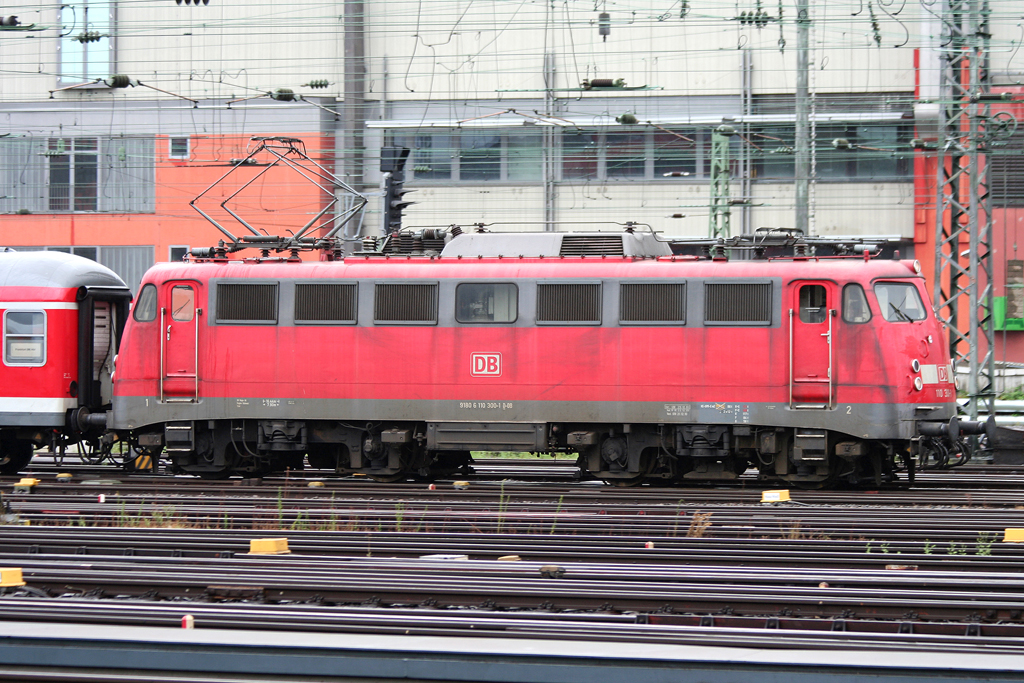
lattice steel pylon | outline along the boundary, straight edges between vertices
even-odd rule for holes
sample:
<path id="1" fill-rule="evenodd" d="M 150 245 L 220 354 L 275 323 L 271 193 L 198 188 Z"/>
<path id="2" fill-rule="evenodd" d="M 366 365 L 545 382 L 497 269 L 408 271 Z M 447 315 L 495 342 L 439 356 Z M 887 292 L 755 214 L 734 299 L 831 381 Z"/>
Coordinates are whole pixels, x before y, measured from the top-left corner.
<path id="1" fill-rule="evenodd" d="M 730 140 L 735 133 L 733 126 L 721 125 L 713 130 L 711 136 L 709 237 L 728 239 L 731 235 L 731 202 L 730 198 L 731 164 Z"/>
<path id="2" fill-rule="evenodd" d="M 942 21 L 945 41 L 941 58 L 939 132 L 937 156 L 937 203 L 934 305 L 949 334 L 949 347 L 954 366 L 967 365 L 969 373 L 966 387 L 969 399 L 967 411 L 972 421 L 981 413 L 992 414 L 994 409 L 994 362 L 992 232 L 984 157 L 989 135 L 986 66 L 988 43 L 988 0 L 948 0 L 943 8 Z M 968 245 L 966 252 L 961 250 L 964 240 Z"/>

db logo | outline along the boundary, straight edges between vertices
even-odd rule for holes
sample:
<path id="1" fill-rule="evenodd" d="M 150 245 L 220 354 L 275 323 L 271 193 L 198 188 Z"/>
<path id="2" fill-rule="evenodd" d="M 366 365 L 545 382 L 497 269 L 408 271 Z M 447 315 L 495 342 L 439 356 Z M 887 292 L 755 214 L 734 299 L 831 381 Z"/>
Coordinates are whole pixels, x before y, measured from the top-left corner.
<path id="1" fill-rule="evenodd" d="M 471 376 L 501 376 L 501 353 L 471 353 Z"/>

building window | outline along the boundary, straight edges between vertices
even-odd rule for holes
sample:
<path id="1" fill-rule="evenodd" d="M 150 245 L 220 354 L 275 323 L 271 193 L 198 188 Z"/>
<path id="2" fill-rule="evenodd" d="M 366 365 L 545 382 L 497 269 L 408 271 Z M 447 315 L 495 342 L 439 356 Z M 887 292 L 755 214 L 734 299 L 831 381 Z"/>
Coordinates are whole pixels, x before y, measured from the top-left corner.
<path id="1" fill-rule="evenodd" d="M 492 132 L 468 133 L 460 136 L 459 175 L 459 179 L 465 181 L 500 180 L 502 153 L 501 135 Z"/>
<path id="2" fill-rule="evenodd" d="M 49 164 L 49 210 L 54 211 L 97 211 L 98 165 L 98 142 L 96 138 L 50 138 L 46 154 Z"/>
<path id="3" fill-rule="evenodd" d="M 179 262 L 184 260 L 189 251 L 190 247 L 186 245 L 169 246 L 169 262 Z"/>
<path id="4" fill-rule="evenodd" d="M 13 136 L 0 137 L 0 213 L 36 213 L 82 211 L 111 213 L 152 213 L 155 209 L 155 139 L 151 136 L 45 137 Z"/>
<path id="5" fill-rule="evenodd" d="M 187 137 L 173 137 L 169 139 L 169 157 L 172 159 L 188 159 L 190 155 L 190 139 Z"/>
<path id="6" fill-rule="evenodd" d="M 114 59 L 112 38 L 115 20 L 114 3 L 109 0 L 70 0 L 60 9 L 61 35 L 59 46 L 60 80 L 62 85 L 107 79 L 114 73 Z"/>
<path id="7" fill-rule="evenodd" d="M 869 124 L 840 124 L 818 125 L 815 130 L 815 176 L 819 179 L 871 180 L 876 179 L 887 180 L 909 178 L 912 168 L 907 151 L 911 132 L 909 127 L 887 123 Z M 762 179 L 790 179 L 794 177 L 795 161 L 794 125 L 761 128 L 750 134 L 750 142 L 756 147 L 751 151 L 754 177 Z"/>
<path id="8" fill-rule="evenodd" d="M 538 131 L 481 130 L 462 130 L 442 133 L 404 134 L 396 133 L 391 136 L 391 144 L 412 148 L 411 160 L 406 169 L 407 178 L 422 181 L 439 180 L 471 183 L 486 182 L 528 182 L 541 180 L 542 152 L 542 134 Z"/>
<path id="9" fill-rule="evenodd" d="M 653 144 L 654 174 L 655 178 L 664 177 L 668 174 L 686 174 L 692 176 L 696 175 L 698 166 L 699 152 L 704 151 L 697 144 L 701 137 L 695 130 L 659 130 L 653 133 Z"/>
<path id="10" fill-rule="evenodd" d="M 632 133 L 607 133 L 605 137 L 606 153 L 606 178 L 635 178 L 642 179 L 646 177 L 646 164 L 647 152 L 646 148 L 647 134 L 643 132 Z"/>

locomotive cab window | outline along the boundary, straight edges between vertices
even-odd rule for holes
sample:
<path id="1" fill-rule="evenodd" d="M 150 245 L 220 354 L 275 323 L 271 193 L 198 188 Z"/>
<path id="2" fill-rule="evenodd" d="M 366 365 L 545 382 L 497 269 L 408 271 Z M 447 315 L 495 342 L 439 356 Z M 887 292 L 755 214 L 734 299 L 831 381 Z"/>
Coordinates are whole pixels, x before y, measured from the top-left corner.
<path id="1" fill-rule="evenodd" d="M 865 323 L 870 321 L 872 316 L 863 287 L 858 284 L 853 283 L 845 286 L 843 290 L 843 298 L 842 302 L 843 318 L 845 322 L 857 324 Z"/>
<path id="2" fill-rule="evenodd" d="M 171 296 L 171 319 L 180 322 L 187 322 L 193 319 L 195 312 L 195 293 L 192 287 L 180 285 L 172 287 Z"/>
<path id="3" fill-rule="evenodd" d="M 516 285 L 509 283 L 462 283 L 456 287 L 456 320 L 461 323 L 511 323 L 517 320 L 518 290 Z"/>
<path id="4" fill-rule="evenodd" d="M 133 312 L 134 319 L 138 322 L 148 322 L 152 321 L 156 318 L 157 310 L 157 291 L 155 285 L 151 284 L 146 284 L 142 289 L 135 304 Z"/>
<path id="5" fill-rule="evenodd" d="M 821 285 L 814 284 L 801 286 L 799 294 L 799 314 L 801 322 L 808 323 L 820 323 L 825 322 L 827 315 L 827 297 L 826 288 Z"/>
<path id="6" fill-rule="evenodd" d="M 17 366 L 41 366 L 45 364 L 46 356 L 46 316 L 44 311 L 19 311 L 7 310 L 4 316 L 4 361 L 6 365 Z"/>
<path id="7" fill-rule="evenodd" d="M 884 318 L 890 322 L 907 322 L 923 320 L 928 316 L 915 284 L 905 282 L 875 282 L 874 291 Z"/>

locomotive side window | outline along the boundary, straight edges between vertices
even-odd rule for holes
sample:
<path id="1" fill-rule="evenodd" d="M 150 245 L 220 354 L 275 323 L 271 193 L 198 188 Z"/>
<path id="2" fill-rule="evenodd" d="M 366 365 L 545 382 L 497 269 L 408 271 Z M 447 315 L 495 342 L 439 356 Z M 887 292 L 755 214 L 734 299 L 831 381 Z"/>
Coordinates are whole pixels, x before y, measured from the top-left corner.
<path id="1" fill-rule="evenodd" d="M 146 284 L 142 289 L 136 302 L 134 307 L 133 314 L 134 319 L 138 322 L 147 322 L 152 321 L 156 318 L 157 310 L 157 292 L 156 287 L 152 284 Z"/>
<path id="2" fill-rule="evenodd" d="M 193 319 L 195 311 L 195 295 L 194 291 L 190 286 L 178 286 L 172 287 L 171 298 L 171 320 L 182 322 L 187 322 Z"/>
<path id="3" fill-rule="evenodd" d="M 704 324 L 709 325 L 772 325 L 772 283 L 716 283 L 707 282 L 704 286 Z"/>
<path id="4" fill-rule="evenodd" d="M 216 312 L 217 322 L 276 324 L 278 316 L 278 285 L 274 283 L 236 283 L 220 282 L 217 286 L 217 305 Z"/>
<path id="5" fill-rule="evenodd" d="M 374 312 L 374 323 L 436 324 L 438 307 L 438 287 L 437 283 L 425 284 L 389 284 L 377 283 L 375 287 Z"/>
<path id="6" fill-rule="evenodd" d="M 800 288 L 799 297 L 799 312 L 800 320 L 805 323 L 821 323 L 826 320 L 827 312 L 827 305 L 826 290 L 824 286 L 815 284 L 813 285 L 804 285 Z"/>
<path id="7" fill-rule="evenodd" d="M 7 310 L 4 316 L 4 361 L 6 365 L 33 366 L 41 366 L 45 364 L 46 354 L 46 316 L 44 311 L 19 311 Z"/>
<path id="8" fill-rule="evenodd" d="M 462 283 L 456 287 L 456 320 L 461 323 L 511 323 L 516 321 L 518 304 L 518 287 L 510 283 Z"/>
<path id="9" fill-rule="evenodd" d="M 537 311 L 536 322 L 542 324 L 560 323 L 565 324 L 601 324 L 601 284 L 567 283 L 565 284 L 538 284 Z"/>
<path id="10" fill-rule="evenodd" d="M 884 318 L 890 322 L 907 322 L 926 319 L 927 314 L 917 289 L 913 284 L 902 282 L 877 282 L 874 286 L 874 291 Z"/>
<path id="11" fill-rule="evenodd" d="M 322 283 L 296 284 L 295 295 L 295 323 L 318 322 L 316 323 L 356 323 L 357 284 Z"/>
<path id="12" fill-rule="evenodd" d="M 622 283 L 620 287 L 620 322 L 625 324 L 634 323 L 666 323 L 685 324 L 685 304 L 686 294 L 685 283 Z"/>
<path id="13" fill-rule="evenodd" d="M 870 309 L 868 305 L 865 293 L 861 285 L 854 283 L 845 286 L 843 290 L 843 321 L 857 324 L 869 322 L 872 316 Z"/>

